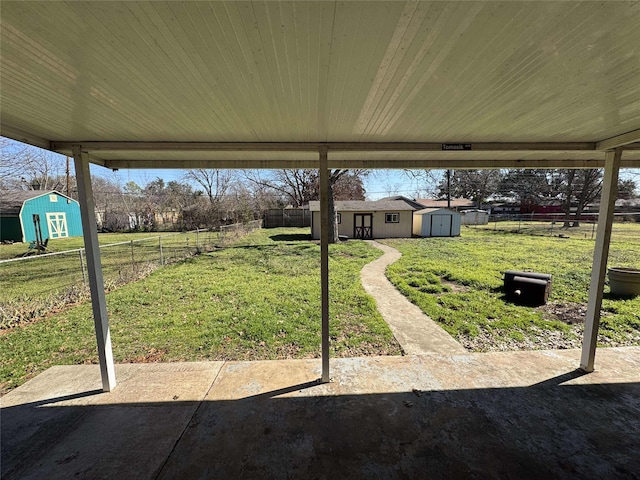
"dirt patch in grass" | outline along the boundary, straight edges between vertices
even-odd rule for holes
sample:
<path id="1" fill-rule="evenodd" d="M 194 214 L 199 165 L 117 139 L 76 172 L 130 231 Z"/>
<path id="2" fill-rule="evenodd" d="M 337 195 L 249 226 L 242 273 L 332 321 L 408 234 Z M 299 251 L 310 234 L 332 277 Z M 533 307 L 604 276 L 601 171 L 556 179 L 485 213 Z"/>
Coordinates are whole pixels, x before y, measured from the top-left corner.
<path id="1" fill-rule="evenodd" d="M 542 312 L 544 320 L 558 320 L 570 325 L 579 324 L 583 324 L 585 320 L 587 305 L 585 304 L 569 302 L 551 302 L 537 308 Z"/>
<path id="2" fill-rule="evenodd" d="M 154 363 L 161 362 L 163 358 L 168 352 L 167 350 L 159 350 L 155 348 L 150 348 L 145 354 L 137 356 L 131 359 L 125 360 L 125 363 Z"/>
<path id="3" fill-rule="evenodd" d="M 460 335 L 457 339 L 463 346 L 469 350 L 477 352 L 499 351 L 563 349 L 581 348 L 581 343 L 582 325 L 573 325 L 569 333 L 558 331 L 541 329 L 536 327 L 532 327 L 530 332 L 526 333 L 522 332 L 522 338 L 517 338 L 506 336 L 499 336 L 485 331 L 481 331 L 475 336 Z"/>
<path id="4" fill-rule="evenodd" d="M 470 289 L 470 288 L 464 285 L 444 279 L 445 278 L 440 278 L 441 283 L 451 289 L 450 291 L 454 293 L 465 293 L 471 290 Z"/>

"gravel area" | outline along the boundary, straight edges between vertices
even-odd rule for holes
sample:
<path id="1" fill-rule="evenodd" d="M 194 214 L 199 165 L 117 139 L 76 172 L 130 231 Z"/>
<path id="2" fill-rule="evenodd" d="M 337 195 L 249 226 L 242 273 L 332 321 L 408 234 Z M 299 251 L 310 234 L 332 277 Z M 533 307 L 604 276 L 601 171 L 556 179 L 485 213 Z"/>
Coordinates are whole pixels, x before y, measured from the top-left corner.
<path id="1" fill-rule="evenodd" d="M 569 332 L 545 330 L 533 326 L 529 331 L 522 331 L 524 339 L 520 340 L 498 336 L 489 331 L 481 331 L 476 337 L 458 336 L 457 340 L 468 350 L 477 352 L 498 351 L 529 350 L 566 349 L 581 348 L 584 329 L 584 321 L 586 313 L 586 304 L 568 303 L 558 303 L 552 302 L 537 308 L 542 311 L 545 319 L 562 321 L 570 326 Z M 632 346 L 640 344 L 640 332 L 627 334 L 626 339 L 615 341 L 601 335 L 599 339 L 599 344 L 610 347 Z M 603 311 L 603 316 L 608 314 Z"/>

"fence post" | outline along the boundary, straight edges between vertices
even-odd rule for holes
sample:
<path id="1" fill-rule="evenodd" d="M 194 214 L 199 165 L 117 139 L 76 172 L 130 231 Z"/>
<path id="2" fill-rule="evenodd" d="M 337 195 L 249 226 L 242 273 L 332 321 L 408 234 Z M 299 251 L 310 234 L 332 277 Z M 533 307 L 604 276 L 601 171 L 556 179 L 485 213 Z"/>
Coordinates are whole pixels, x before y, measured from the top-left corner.
<path id="1" fill-rule="evenodd" d="M 135 273 L 135 267 L 134 248 L 134 244 L 133 240 L 130 241 L 131 249 L 131 253 L 132 269 L 132 273 Z"/>
<path id="2" fill-rule="evenodd" d="M 159 236 L 159 244 L 160 262 L 161 266 L 165 265 L 164 264 L 163 251 L 162 242 L 162 238 L 163 237 Z"/>
<path id="3" fill-rule="evenodd" d="M 84 262 L 83 250 L 81 248 L 79 251 L 80 260 L 81 264 L 81 268 L 83 281 L 83 285 L 86 287 L 87 284 L 86 279 L 85 263 Z"/>
<path id="4" fill-rule="evenodd" d="M 197 228 L 196 231 L 196 253 L 200 252 L 199 251 L 199 228 Z"/>

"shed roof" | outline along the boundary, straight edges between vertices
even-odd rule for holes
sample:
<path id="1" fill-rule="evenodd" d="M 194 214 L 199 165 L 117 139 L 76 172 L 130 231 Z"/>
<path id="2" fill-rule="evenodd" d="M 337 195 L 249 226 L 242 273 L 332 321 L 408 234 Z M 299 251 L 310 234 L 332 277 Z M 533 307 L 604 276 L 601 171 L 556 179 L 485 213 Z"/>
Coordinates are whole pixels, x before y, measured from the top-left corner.
<path id="1" fill-rule="evenodd" d="M 640 166 L 640 125 L 640 2 L 375 2 L 234 2 L 136 2 L 4 1 L 1 8 L 0 130 L 4 136 L 68 154 L 76 143 L 90 154 L 90 161 L 112 168 L 251 168 L 318 167 L 318 148 L 328 147 L 329 167 L 394 168 L 474 168 L 566 166 L 601 167 L 605 149 L 626 144 L 622 166 Z"/>
<path id="2" fill-rule="evenodd" d="M 462 215 L 458 212 L 449 209 L 443 208 L 424 208 L 426 209 L 419 210 L 414 212 L 415 215 L 420 215 L 431 214 L 436 212 L 440 212 L 453 215 L 458 215 L 458 216 Z"/>
<path id="3" fill-rule="evenodd" d="M 379 199 L 377 200 L 379 201 L 383 201 L 398 200 L 403 201 L 413 208 L 415 210 L 421 209 L 425 206 L 416 201 L 403 196 L 397 195 L 399 196 L 391 196 Z"/>
<path id="4" fill-rule="evenodd" d="M 0 190 L 0 214 L 7 216 L 17 216 L 25 201 L 41 196 L 53 193 L 59 194 L 59 192 L 51 191 L 39 191 L 32 190 L 28 191 L 22 190 Z"/>
<path id="5" fill-rule="evenodd" d="M 424 207 L 433 208 L 444 208 L 448 207 L 448 203 L 447 199 L 416 199 L 416 202 L 421 203 Z M 450 202 L 450 208 L 471 207 L 475 207 L 476 205 L 474 201 L 468 199 L 460 198 L 452 198 Z"/>
<path id="6" fill-rule="evenodd" d="M 415 209 L 406 203 L 406 202 L 398 200 L 394 200 L 390 201 L 335 201 L 335 211 L 337 212 L 352 211 L 363 212 L 372 211 L 411 211 Z M 309 201 L 309 211 L 320 211 L 320 201 Z"/>

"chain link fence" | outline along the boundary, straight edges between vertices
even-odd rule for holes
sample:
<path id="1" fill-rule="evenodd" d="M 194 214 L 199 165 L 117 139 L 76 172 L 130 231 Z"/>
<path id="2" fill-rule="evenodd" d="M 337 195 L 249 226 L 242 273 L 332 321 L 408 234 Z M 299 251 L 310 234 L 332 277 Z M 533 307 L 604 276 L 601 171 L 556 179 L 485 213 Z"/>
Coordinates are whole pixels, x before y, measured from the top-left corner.
<path id="1" fill-rule="evenodd" d="M 597 214 L 586 214 L 580 221 L 578 226 L 565 227 L 564 216 L 559 214 L 556 219 L 548 214 L 499 214 L 490 216 L 488 223 L 481 225 L 466 225 L 472 228 L 541 236 L 554 236 L 564 238 L 595 240 L 597 227 Z M 615 214 L 612 229 L 612 240 L 624 240 L 640 242 L 640 214 Z M 573 225 L 573 218 L 569 224 Z"/>
<path id="2" fill-rule="evenodd" d="M 66 305 L 89 298 L 86 255 L 83 248 L 78 249 L 0 261 L 0 328 L 6 328 L 53 313 Z M 105 289 L 109 290 L 144 277 L 156 269 L 200 253 L 228 246 L 243 236 L 261 227 L 261 219 L 247 223 L 224 226 L 217 231 L 199 230 L 151 237 L 99 246 L 100 250 Z"/>

